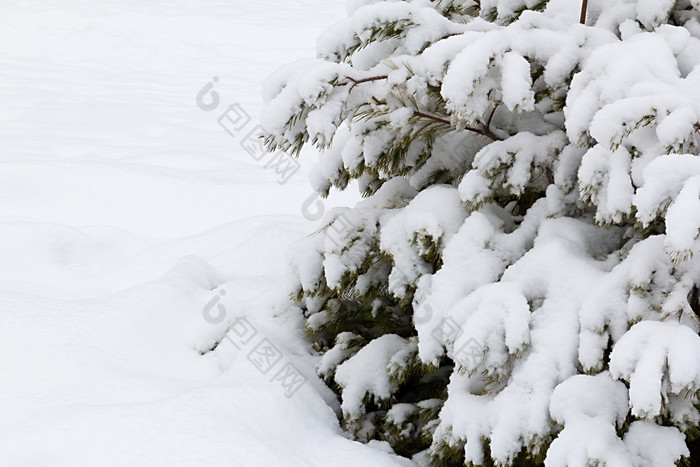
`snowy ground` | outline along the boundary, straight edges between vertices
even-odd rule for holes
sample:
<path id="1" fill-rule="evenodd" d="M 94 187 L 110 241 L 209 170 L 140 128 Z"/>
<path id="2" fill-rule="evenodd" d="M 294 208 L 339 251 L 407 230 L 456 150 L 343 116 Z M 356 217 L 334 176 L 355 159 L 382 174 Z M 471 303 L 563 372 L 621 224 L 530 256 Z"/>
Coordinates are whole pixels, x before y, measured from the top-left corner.
<path id="1" fill-rule="evenodd" d="M 405 461 L 343 438 L 323 387 L 313 376 L 313 359 L 308 356 L 298 321 L 288 314 L 278 318 L 286 252 L 291 242 L 313 231 L 314 225 L 301 216 L 300 206 L 311 193 L 305 173 L 309 163 L 286 184 L 243 150 L 238 139 L 228 134 L 216 121 L 229 104 L 238 103 L 251 117 L 251 130 L 261 108 L 260 81 L 281 64 L 311 54 L 318 32 L 344 15 L 344 2 L 323 0 L 245 0 L 167 1 L 14 0 L 0 3 L 0 430 L 0 465 L 6 466 L 403 465 Z M 211 325 L 202 312 L 219 303 L 231 319 L 244 318 L 258 333 L 238 350 L 226 339 L 214 353 L 199 354 L 223 335 L 225 324 Z M 259 342 L 271 343 L 284 354 L 277 366 L 264 374 L 246 357 Z M 288 398 L 282 384 L 270 380 L 288 362 L 310 379 Z M 198 109 L 194 96 L 216 76 L 220 106 L 211 112 Z"/>

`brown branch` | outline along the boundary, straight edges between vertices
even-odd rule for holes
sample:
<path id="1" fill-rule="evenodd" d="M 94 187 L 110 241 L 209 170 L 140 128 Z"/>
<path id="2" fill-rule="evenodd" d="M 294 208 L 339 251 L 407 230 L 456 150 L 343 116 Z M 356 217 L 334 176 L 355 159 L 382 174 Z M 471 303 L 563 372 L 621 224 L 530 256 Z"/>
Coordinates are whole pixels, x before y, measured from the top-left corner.
<path id="1" fill-rule="evenodd" d="M 414 109 L 414 115 L 424 118 L 428 119 L 445 124 L 450 125 L 451 127 L 451 122 L 445 119 L 435 116 L 423 113 L 424 112 L 416 111 Z"/>
<path id="2" fill-rule="evenodd" d="M 499 137 L 495 134 L 488 128 L 484 127 L 481 131 L 478 132 L 481 134 L 486 137 L 487 137 L 493 141 L 502 141 L 502 138 Z"/>
<path id="3" fill-rule="evenodd" d="M 497 108 L 499 104 L 497 104 L 491 111 L 486 123 L 487 124 L 481 123 L 481 128 L 467 127 L 462 129 L 487 137 L 493 141 L 501 141 L 502 139 L 490 130 L 490 125 Z M 453 127 L 452 126 L 452 122 L 444 118 L 422 112 L 414 109 L 412 113 L 416 116 L 427 119 Z M 383 104 L 374 96 L 370 97 L 374 103 L 378 105 Z M 372 105 L 368 102 L 361 105 L 368 105 Z"/>
<path id="4" fill-rule="evenodd" d="M 585 25 L 586 19 L 587 8 L 588 0 L 582 0 L 581 12 L 580 17 L 580 24 L 581 24 Z"/>
<path id="5" fill-rule="evenodd" d="M 479 134 L 488 138 L 494 141 L 501 140 L 498 136 L 491 132 L 487 127 L 482 125 L 483 127 L 481 128 L 465 127 L 464 130 Z M 414 115 L 424 118 L 428 119 L 451 126 L 452 124 L 451 122 L 445 119 L 435 116 L 418 111 L 414 111 Z"/>
<path id="6" fill-rule="evenodd" d="M 491 123 L 495 113 L 497 109 L 499 104 L 497 103 L 492 110 L 489 116 L 485 125 L 484 125 L 486 129 L 490 128 Z"/>
<path id="7" fill-rule="evenodd" d="M 386 75 L 382 75 L 380 76 L 376 76 L 367 78 L 359 79 L 357 80 L 351 77 L 347 77 L 348 81 L 338 84 L 338 86 L 344 86 L 352 83 L 352 84 L 348 92 L 352 92 L 352 91 L 356 85 L 364 83 L 369 82 L 385 79 L 389 77 Z"/>

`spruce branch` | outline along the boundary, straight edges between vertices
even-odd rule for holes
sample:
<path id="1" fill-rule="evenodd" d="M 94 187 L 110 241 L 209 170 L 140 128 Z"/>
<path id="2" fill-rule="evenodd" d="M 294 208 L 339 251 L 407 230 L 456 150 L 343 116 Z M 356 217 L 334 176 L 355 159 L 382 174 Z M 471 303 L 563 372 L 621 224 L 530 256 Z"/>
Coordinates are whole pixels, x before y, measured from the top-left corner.
<path id="1" fill-rule="evenodd" d="M 499 141 L 503 139 L 499 137 L 490 130 L 490 125 L 497 108 L 498 108 L 498 104 L 495 105 L 487 119 L 486 123 L 481 122 L 481 128 L 469 127 L 465 127 L 464 130 L 479 134 L 488 138 L 494 141 Z M 355 86 L 359 84 L 381 80 L 388 79 L 388 75 L 380 75 L 361 79 L 356 79 L 351 77 L 347 77 L 347 81 L 338 84 L 338 86 L 342 86 L 351 85 L 348 92 L 351 93 Z M 453 124 L 447 119 L 432 115 L 416 110 L 414 110 L 414 115 L 450 126 Z M 373 95 L 371 98 L 373 102 L 379 105 L 380 101 Z M 413 100 L 414 107 L 417 107 L 417 103 Z M 368 102 L 362 105 L 370 105 Z"/>
<path id="2" fill-rule="evenodd" d="M 464 130 L 479 134 L 488 138 L 494 141 L 498 141 L 502 140 L 489 129 L 487 124 L 482 124 L 481 128 L 465 127 Z M 428 119 L 451 126 L 452 125 L 450 121 L 439 117 L 414 110 L 414 115 L 419 117 Z M 489 120 L 490 123 L 490 117 Z"/>

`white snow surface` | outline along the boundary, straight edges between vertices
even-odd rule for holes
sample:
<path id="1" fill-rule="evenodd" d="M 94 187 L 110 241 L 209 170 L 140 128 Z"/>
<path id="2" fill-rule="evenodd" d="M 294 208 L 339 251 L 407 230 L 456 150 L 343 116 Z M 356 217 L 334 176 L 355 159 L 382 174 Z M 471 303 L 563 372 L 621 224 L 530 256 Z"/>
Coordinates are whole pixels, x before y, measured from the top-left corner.
<path id="1" fill-rule="evenodd" d="M 345 15 L 344 0 L 245 1 L 241 0 L 65 1 L 10 0 L 0 3 L 0 445 L 0 466 L 260 466 L 407 465 L 408 461 L 342 437 L 334 411 L 340 408 L 313 371 L 316 361 L 304 340 L 299 312 L 283 309 L 285 257 L 291 243 L 318 228 L 302 217 L 300 207 L 311 194 L 304 157 L 301 171 L 284 185 L 240 146 L 216 121 L 228 105 L 236 103 L 252 117 L 246 131 L 254 127 L 262 104 L 261 81 L 283 63 L 314 54 L 314 41 L 322 30 Z M 281 363 L 290 363 L 309 380 L 288 398 L 279 382 L 271 381 L 279 366 L 263 374 L 246 356 L 265 338 L 281 352 Z M 214 351 L 202 354 L 225 336 L 227 323 L 211 324 L 204 317 L 217 306 L 231 320 L 243 317 L 258 333 L 238 350 L 226 339 Z M 221 103 L 213 112 L 198 109 L 194 96 L 213 79 Z"/>

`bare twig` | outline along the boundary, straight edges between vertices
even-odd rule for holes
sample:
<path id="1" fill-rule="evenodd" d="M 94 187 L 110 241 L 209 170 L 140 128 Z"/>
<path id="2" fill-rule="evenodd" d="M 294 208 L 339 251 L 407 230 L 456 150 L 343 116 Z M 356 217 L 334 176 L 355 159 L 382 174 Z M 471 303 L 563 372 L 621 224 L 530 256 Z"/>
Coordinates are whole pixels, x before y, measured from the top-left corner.
<path id="1" fill-rule="evenodd" d="M 435 116 L 418 111 L 413 110 L 414 115 L 424 118 L 428 119 L 448 125 L 451 125 L 451 122 L 445 119 Z"/>
<path id="2" fill-rule="evenodd" d="M 580 24 L 584 24 L 585 25 L 586 20 L 586 16 L 588 0 L 582 0 L 581 12 L 580 19 Z"/>
<path id="3" fill-rule="evenodd" d="M 502 139 L 492 132 L 488 127 L 484 126 L 483 127 L 483 128 L 479 130 L 480 129 L 476 129 L 476 133 L 478 133 L 486 137 L 487 137 L 493 141 L 501 141 Z M 468 128 L 464 128 L 470 131 L 474 131 L 474 129 Z"/>
<path id="4" fill-rule="evenodd" d="M 364 83 L 369 82 L 385 79 L 389 77 L 386 75 L 378 76 L 360 79 L 355 79 L 351 77 L 347 77 L 347 81 L 338 84 L 338 86 L 344 86 L 350 84 L 349 93 L 353 90 L 356 85 Z"/>
<path id="5" fill-rule="evenodd" d="M 464 130 L 479 134 L 488 138 L 494 141 L 501 140 L 498 136 L 491 132 L 487 126 L 483 125 L 482 124 L 482 128 L 466 127 L 465 126 Z M 448 120 L 439 117 L 414 110 L 414 115 L 441 123 L 451 126 L 452 123 Z"/>
<path id="6" fill-rule="evenodd" d="M 490 128 L 491 123 L 495 113 L 497 109 L 499 104 L 497 103 L 492 110 L 489 116 L 485 125 L 485 128 Z"/>

